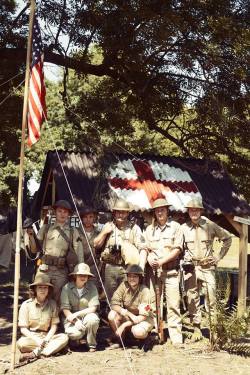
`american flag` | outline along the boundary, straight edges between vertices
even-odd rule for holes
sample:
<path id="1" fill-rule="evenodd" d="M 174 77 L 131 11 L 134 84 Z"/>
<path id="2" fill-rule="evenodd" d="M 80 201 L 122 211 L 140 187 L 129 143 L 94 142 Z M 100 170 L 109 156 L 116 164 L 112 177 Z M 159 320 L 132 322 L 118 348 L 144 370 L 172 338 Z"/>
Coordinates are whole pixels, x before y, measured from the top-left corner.
<path id="1" fill-rule="evenodd" d="M 30 84 L 28 104 L 28 145 L 31 146 L 37 142 L 40 138 L 41 126 L 46 116 L 46 106 L 45 99 L 46 91 L 44 82 L 43 63 L 43 47 L 42 43 L 41 34 L 38 21 L 35 15 L 34 19 L 32 41 L 32 58 L 30 78 Z"/>

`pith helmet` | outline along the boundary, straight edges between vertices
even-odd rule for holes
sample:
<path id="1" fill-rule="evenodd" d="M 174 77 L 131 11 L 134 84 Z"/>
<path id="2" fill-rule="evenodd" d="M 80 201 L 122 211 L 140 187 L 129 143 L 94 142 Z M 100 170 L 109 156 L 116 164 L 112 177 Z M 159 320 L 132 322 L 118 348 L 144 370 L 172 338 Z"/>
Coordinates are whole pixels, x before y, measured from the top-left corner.
<path id="1" fill-rule="evenodd" d="M 77 264 L 74 268 L 73 272 L 72 272 L 68 275 L 85 275 L 95 277 L 95 275 L 90 272 L 90 268 L 87 264 L 83 263 L 81 263 Z"/>
<path id="2" fill-rule="evenodd" d="M 39 274 L 35 276 L 35 279 L 33 283 L 31 285 L 30 283 L 30 288 L 33 288 L 35 286 L 40 285 L 53 287 L 53 284 L 51 284 L 49 276 L 45 274 Z"/>
<path id="3" fill-rule="evenodd" d="M 72 208 L 69 202 L 65 200 L 58 200 L 53 206 L 54 209 L 58 208 L 58 207 L 66 209 L 70 211 L 71 212 L 72 212 Z"/>
<path id="4" fill-rule="evenodd" d="M 84 216 L 88 214 L 92 213 L 96 214 L 97 212 L 98 211 L 94 208 L 90 206 L 86 206 L 82 208 L 79 211 L 79 213 L 80 217 Z"/>
<path id="5" fill-rule="evenodd" d="M 112 209 L 114 212 L 114 210 L 125 211 L 130 211 L 130 207 L 129 205 L 125 200 L 121 199 L 117 199 Z"/>
<path id="6" fill-rule="evenodd" d="M 127 274 L 131 273 L 141 275 L 145 274 L 144 273 L 142 269 L 139 265 L 133 264 L 134 265 L 129 265 L 126 270 L 125 273 Z"/>
<path id="7" fill-rule="evenodd" d="M 195 199 L 192 199 L 187 203 L 185 207 L 188 208 L 195 208 L 204 209 L 203 205 L 201 200 L 197 198 L 193 198 Z"/>
<path id="8" fill-rule="evenodd" d="M 157 199 L 153 202 L 152 207 L 153 209 L 161 207 L 170 206 L 170 205 L 167 201 L 167 200 L 163 198 L 158 198 L 160 199 Z"/>

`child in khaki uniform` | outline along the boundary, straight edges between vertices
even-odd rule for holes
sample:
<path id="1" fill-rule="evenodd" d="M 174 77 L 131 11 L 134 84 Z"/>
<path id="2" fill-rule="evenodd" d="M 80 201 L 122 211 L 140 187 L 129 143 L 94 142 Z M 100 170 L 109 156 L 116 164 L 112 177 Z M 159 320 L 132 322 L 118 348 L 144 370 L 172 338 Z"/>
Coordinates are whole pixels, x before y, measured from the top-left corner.
<path id="1" fill-rule="evenodd" d="M 20 361 L 35 358 L 41 355 L 46 356 L 52 355 L 58 352 L 66 346 L 68 342 L 68 336 L 64 334 L 56 334 L 57 327 L 59 320 L 56 302 L 49 298 L 50 292 L 52 291 L 53 287 L 47 275 L 38 275 L 35 279 L 34 283 L 30 285 L 31 290 L 34 296 L 28 300 L 22 303 L 19 313 L 19 319 L 18 324 L 21 330 L 22 337 L 18 340 L 17 345 L 20 351 L 24 354 L 20 357 Z"/>
<path id="2" fill-rule="evenodd" d="M 64 322 L 64 327 L 65 331 L 68 335 L 70 340 L 74 341 L 78 341 L 86 335 L 87 337 L 87 342 L 90 352 L 96 351 L 96 335 L 99 325 L 99 318 L 96 312 L 99 307 L 99 302 L 97 289 L 93 282 L 88 282 L 89 277 L 94 277 L 88 265 L 84 263 L 76 265 L 73 272 L 68 275 L 73 276 L 73 281 L 68 283 L 63 287 L 61 295 L 61 309 L 65 317 Z"/>

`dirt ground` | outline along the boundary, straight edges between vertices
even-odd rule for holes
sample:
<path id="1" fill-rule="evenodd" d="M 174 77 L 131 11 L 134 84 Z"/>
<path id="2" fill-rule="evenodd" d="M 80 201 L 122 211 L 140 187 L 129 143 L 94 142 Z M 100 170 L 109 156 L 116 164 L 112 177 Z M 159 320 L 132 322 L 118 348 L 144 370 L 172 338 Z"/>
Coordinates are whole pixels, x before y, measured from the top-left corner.
<path id="1" fill-rule="evenodd" d="M 155 345 L 152 350 L 145 353 L 142 349 L 129 347 L 125 350 L 121 349 L 110 351 L 105 348 L 103 339 L 110 336 L 109 328 L 104 326 L 100 328 L 99 339 L 100 343 L 98 352 L 92 353 L 88 353 L 82 349 L 62 355 L 46 359 L 40 359 L 34 362 L 15 369 L 14 374 L 22 375 L 38 373 L 40 375 L 80 374 L 89 375 L 101 374 L 120 375 L 132 374 L 153 375 L 175 375 L 179 374 L 192 375 L 230 374 L 245 375 L 250 374 L 250 358 L 230 354 L 226 352 L 212 352 L 208 350 L 209 344 L 206 339 L 199 343 L 193 344 L 185 344 L 183 349 L 174 349 L 168 341 L 163 345 Z M 13 264 L 9 271 L 0 270 L 0 374 L 3 374 L 9 367 L 11 352 L 12 320 L 13 288 Z M 27 286 L 31 277 L 31 265 L 22 259 L 21 274 L 20 303 L 27 298 Z M 18 361 L 19 354 L 17 350 L 16 358 Z M 250 336 L 245 338 L 250 343 Z"/>

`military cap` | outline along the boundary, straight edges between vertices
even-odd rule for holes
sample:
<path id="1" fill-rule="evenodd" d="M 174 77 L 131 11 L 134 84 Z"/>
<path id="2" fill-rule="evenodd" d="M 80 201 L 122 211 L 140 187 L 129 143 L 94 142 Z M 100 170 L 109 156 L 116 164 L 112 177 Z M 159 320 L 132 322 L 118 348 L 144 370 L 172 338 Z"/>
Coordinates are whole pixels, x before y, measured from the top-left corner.
<path id="1" fill-rule="evenodd" d="M 114 210 L 123 211 L 130 211 L 130 207 L 128 203 L 128 202 L 124 201 L 126 200 L 121 199 L 117 199 L 113 207 L 112 208 L 113 212 Z"/>
<path id="2" fill-rule="evenodd" d="M 95 275 L 90 272 L 90 267 L 85 263 L 81 263 L 77 264 L 74 268 L 73 272 L 69 273 L 69 275 L 85 275 L 95 277 Z"/>
<path id="3" fill-rule="evenodd" d="M 126 274 L 132 273 L 133 274 L 143 275 L 144 273 L 142 269 L 139 265 L 133 264 L 134 265 L 129 265 L 125 271 Z"/>
<path id="4" fill-rule="evenodd" d="M 202 203 L 201 199 L 197 198 L 194 198 L 190 200 L 185 206 L 185 208 L 195 208 L 204 209 L 204 207 Z"/>
<path id="5" fill-rule="evenodd" d="M 69 202 L 65 200 L 58 200 L 53 206 L 54 209 L 59 208 L 59 207 L 62 208 L 69 210 L 71 212 L 72 212 L 72 208 Z"/>
<path id="6" fill-rule="evenodd" d="M 97 212 L 98 211 L 94 208 L 90 206 L 86 206 L 82 207 L 79 211 L 79 216 L 81 217 L 86 215 L 92 213 L 96 214 Z"/>
<path id="7" fill-rule="evenodd" d="M 40 274 L 36 275 L 33 283 L 31 285 L 30 283 L 30 288 L 33 288 L 35 286 L 40 285 L 53 287 L 53 284 L 51 284 L 49 276 L 45 274 Z"/>
<path id="8" fill-rule="evenodd" d="M 161 207 L 166 207 L 172 205 L 168 203 L 166 199 L 162 198 L 158 198 L 160 199 L 157 199 L 153 202 L 152 207 L 154 209 Z"/>

